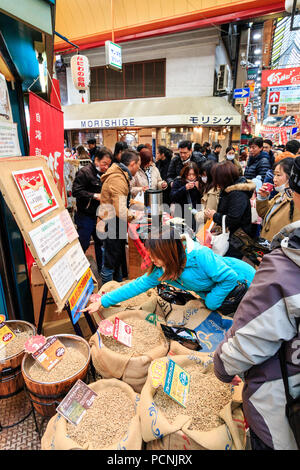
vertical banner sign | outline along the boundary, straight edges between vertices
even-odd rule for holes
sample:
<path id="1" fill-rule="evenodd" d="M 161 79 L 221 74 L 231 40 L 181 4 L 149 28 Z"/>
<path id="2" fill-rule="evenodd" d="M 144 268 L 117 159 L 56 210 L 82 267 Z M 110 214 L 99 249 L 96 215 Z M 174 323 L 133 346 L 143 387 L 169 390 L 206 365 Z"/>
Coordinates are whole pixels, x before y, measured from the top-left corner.
<path id="1" fill-rule="evenodd" d="M 47 163 L 62 198 L 64 201 L 64 129 L 63 112 L 31 92 L 30 91 L 29 96 L 30 126 L 30 155 L 35 156 L 42 156 L 46 157 Z"/>

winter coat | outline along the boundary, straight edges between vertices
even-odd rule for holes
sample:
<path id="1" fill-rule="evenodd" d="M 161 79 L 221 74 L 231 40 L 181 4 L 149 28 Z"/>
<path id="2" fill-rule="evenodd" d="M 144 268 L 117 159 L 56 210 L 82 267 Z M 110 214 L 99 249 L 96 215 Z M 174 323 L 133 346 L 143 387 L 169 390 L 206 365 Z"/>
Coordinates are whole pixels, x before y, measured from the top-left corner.
<path id="1" fill-rule="evenodd" d="M 256 435 L 269 447 L 279 450 L 297 450 L 296 443 L 285 414 L 286 399 L 280 366 L 278 352 L 283 341 L 287 341 L 287 351 L 286 360 L 288 372 L 290 394 L 295 398 L 299 395 L 300 373 L 299 356 L 300 334 L 296 327 L 296 318 L 300 319 L 300 221 L 285 227 L 282 231 L 273 241 L 272 246 L 279 246 L 271 254 L 265 255 L 262 262 L 248 291 L 241 302 L 235 314 L 233 326 L 228 331 L 214 354 L 214 366 L 216 376 L 223 382 L 230 383 L 235 375 L 239 375 L 245 382 L 243 390 L 243 408 L 247 422 Z"/>
<path id="2" fill-rule="evenodd" d="M 247 162 L 247 165 L 244 172 L 244 176 L 249 180 L 251 180 L 257 176 L 259 175 L 261 176 L 261 180 L 264 181 L 264 180 L 266 173 L 271 167 L 269 156 L 267 153 L 262 151 L 257 157 L 250 156 Z"/>
<path id="3" fill-rule="evenodd" d="M 96 168 L 94 164 L 91 162 L 85 166 L 80 169 L 76 174 L 72 187 L 72 196 L 76 198 L 77 212 L 92 217 L 96 217 L 96 211 L 99 205 L 99 201 L 94 198 L 94 194 L 102 192 L 101 191 L 102 184 L 101 179 L 101 174 Z"/>
<path id="4" fill-rule="evenodd" d="M 266 199 L 262 199 L 258 194 L 256 201 L 256 207 L 258 215 L 264 219 L 262 225 L 261 237 L 271 241 L 276 234 L 285 226 L 300 219 L 300 212 L 298 208 L 294 207 L 293 216 L 290 220 L 290 213 L 292 198 L 290 198 L 284 194 L 277 193 L 277 194 L 274 198 L 270 200 Z"/>
<path id="5" fill-rule="evenodd" d="M 201 245 L 194 240 L 192 250 L 186 250 L 186 264 L 182 273 L 176 281 L 165 281 L 163 282 L 178 288 L 194 292 L 204 299 L 208 309 L 213 310 L 217 309 L 223 302 L 226 297 L 236 286 L 238 281 L 242 281 L 247 280 L 249 286 L 255 274 L 255 270 L 248 264 L 240 260 L 228 257 L 224 258 L 214 253 L 211 249 Z M 155 268 L 151 274 L 146 273 L 142 276 L 111 292 L 104 295 L 101 299 L 102 306 L 106 308 L 140 294 L 160 284 L 160 279 L 163 274 L 163 268 Z"/>
<path id="6" fill-rule="evenodd" d="M 180 174 L 181 171 L 184 166 L 181 159 L 179 155 L 176 155 L 176 156 L 172 158 L 169 166 L 167 176 L 167 180 L 168 184 L 172 183 Z M 200 170 L 202 163 L 206 161 L 206 159 L 202 154 L 202 157 L 198 156 L 197 157 L 192 154 L 190 160 L 191 162 L 195 162 Z"/>
<path id="7" fill-rule="evenodd" d="M 201 203 L 200 202 L 201 195 L 199 191 L 200 190 L 195 187 L 189 190 L 186 189 L 187 180 L 180 178 L 176 178 L 170 192 L 170 200 L 172 203 L 176 203 L 180 205 L 184 211 L 184 205 L 192 205 L 193 208 L 196 208 L 196 205 Z"/>
<path id="8" fill-rule="evenodd" d="M 214 214 L 213 219 L 217 225 L 222 226 L 222 219 L 223 215 L 226 215 L 225 223 L 229 230 L 230 234 L 233 234 L 238 228 L 242 228 L 248 235 L 252 236 L 251 209 L 251 205 L 250 200 L 255 189 L 255 184 L 251 181 L 247 181 L 245 177 L 240 177 L 234 184 L 221 191 L 217 212 Z"/>
<path id="9" fill-rule="evenodd" d="M 211 160 L 216 162 L 217 164 L 219 161 L 219 154 L 218 154 L 213 151 L 213 153 L 212 151 L 209 155 L 208 153 L 207 160 Z"/>
<path id="10" fill-rule="evenodd" d="M 171 158 L 164 158 L 166 159 L 161 159 L 155 162 L 156 166 L 160 173 L 162 180 L 167 182 L 167 176 L 168 170 L 171 160 Z M 168 204 L 170 204 L 170 198 L 169 200 L 170 194 L 170 185 L 168 185 L 168 187 L 164 190 L 163 195 L 163 203 Z"/>
<path id="11" fill-rule="evenodd" d="M 128 203 L 130 188 L 130 181 L 131 177 L 130 173 L 124 165 L 114 163 L 101 178 L 102 183 L 102 187 L 100 199 L 100 208 L 101 212 L 96 214 L 103 220 L 111 219 L 115 216 L 123 220 L 132 219 L 132 217 L 128 211 Z"/>
<path id="12" fill-rule="evenodd" d="M 202 208 L 195 216 L 197 222 L 202 222 L 202 221 L 206 222 L 208 218 L 204 216 L 204 213 L 205 209 L 217 210 L 218 205 L 219 201 L 220 191 L 213 188 L 212 188 L 208 191 L 203 193 L 201 198 L 201 202 Z"/>
<path id="13" fill-rule="evenodd" d="M 150 165 L 151 177 L 151 187 L 146 174 L 144 170 L 140 168 L 130 182 L 130 189 L 132 197 L 134 197 L 141 191 L 144 186 L 149 186 L 149 189 L 161 189 L 162 183 L 163 181 L 159 172 L 157 168 L 154 163 Z"/>

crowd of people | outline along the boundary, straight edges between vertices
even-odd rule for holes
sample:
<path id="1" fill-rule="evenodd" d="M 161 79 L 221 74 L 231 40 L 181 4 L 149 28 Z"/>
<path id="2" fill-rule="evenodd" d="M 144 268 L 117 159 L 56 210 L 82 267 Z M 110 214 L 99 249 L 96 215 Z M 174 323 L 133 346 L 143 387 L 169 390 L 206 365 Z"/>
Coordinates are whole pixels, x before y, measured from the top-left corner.
<path id="1" fill-rule="evenodd" d="M 221 310 L 230 301 L 234 305 L 233 324 L 214 354 L 215 374 L 220 380 L 236 384 L 242 379 L 245 383 L 243 394 L 243 407 L 250 431 L 252 449 L 297 449 L 299 436 L 288 420 L 286 413 L 286 395 L 280 365 L 280 351 L 284 350 L 291 396 L 297 400 L 299 429 L 300 368 L 299 353 L 300 286 L 299 282 L 300 252 L 300 143 L 296 140 L 289 141 L 284 148 L 276 149 L 271 141 L 256 137 L 249 141 L 249 148 L 239 152 L 232 146 L 228 146 L 221 160 L 222 146 L 217 143 L 213 148 L 207 142 L 202 145 L 188 141 L 181 141 L 175 154 L 167 147 L 159 146 L 154 159 L 150 144 L 131 148 L 124 142 L 117 142 L 113 151 L 105 147 L 97 147 L 94 141 L 87 151 L 91 161 L 77 172 L 73 186 L 73 193 L 77 205 L 76 222 L 80 242 L 85 252 L 92 236 L 94 240 L 98 271 L 103 283 L 113 280 L 121 281 L 127 277 L 126 252 L 127 227 L 141 212 L 136 207 L 143 207 L 143 196 L 149 189 L 162 190 L 164 203 L 170 207 L 170 214 L 176 217 L 176 208 L 184 215 L 187 207 L 192 214 L 190 227 L 195 233 L 192 246 L 170 226 L 157 227 L 145 242 L 152 264 L 146 273 L 112 292 L 103 295 L 99 301 L 90 304 L 85 311 L 90 313 L 119 303 L 157 286 L 162 282 L 198 294 L 210 310 Z M 208 221 L 212 222 L 216 230 L 213 238 L 217 239 L 224 223 L 228 237 L 224 255 L 216 254 L 211 238 L 209 246 L 199 242 L 196 231 Z M 264 247 L 255 261 L 247 257 L 243 244 L 237 245 L 237 235 L 244 235 L 245 246 Z M 239 294 L 242 285 L 243 295 Z"/>

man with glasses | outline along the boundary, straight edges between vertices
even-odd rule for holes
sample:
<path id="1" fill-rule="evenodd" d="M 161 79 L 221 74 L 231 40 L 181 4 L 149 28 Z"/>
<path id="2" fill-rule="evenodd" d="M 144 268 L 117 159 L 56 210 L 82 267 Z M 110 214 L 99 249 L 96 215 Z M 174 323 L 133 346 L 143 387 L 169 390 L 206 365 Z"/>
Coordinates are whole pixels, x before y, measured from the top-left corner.
<path id="1" fill-rule="evenodd" d="M 167 183 L 172 187 L 174 181 L 180 174 L 183 167 L 190 162 L 195 162 L 200 170 L 201 164 L 207 159 L 203 156 L 193 155 L 192 150 L 192 142 L 187 140 L 180 142 L 178 147 L 179 151 L 179 155 L 175 156 L 171 161 L 168 169 L 167 178 Z"/>

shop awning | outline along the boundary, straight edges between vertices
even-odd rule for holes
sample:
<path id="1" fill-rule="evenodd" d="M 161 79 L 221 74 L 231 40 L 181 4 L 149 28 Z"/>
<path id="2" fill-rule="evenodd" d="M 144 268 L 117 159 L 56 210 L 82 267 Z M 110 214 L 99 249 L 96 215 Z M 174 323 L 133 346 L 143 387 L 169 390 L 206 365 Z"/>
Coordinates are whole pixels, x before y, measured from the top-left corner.
<path id="1" fill-rule="evenodd" d="M 98 102 L 87 104 L 63 106 L 65 129 L 113 128 L 136 127 L 153 127 L 176 126 L 192 127 L 195 126 L 209 126 L 207 127 L 241 125 L 241 116 L 235 108 L 231 105 L 222 97 L 178 97 L 174 98 L 161 98 Z"/>

